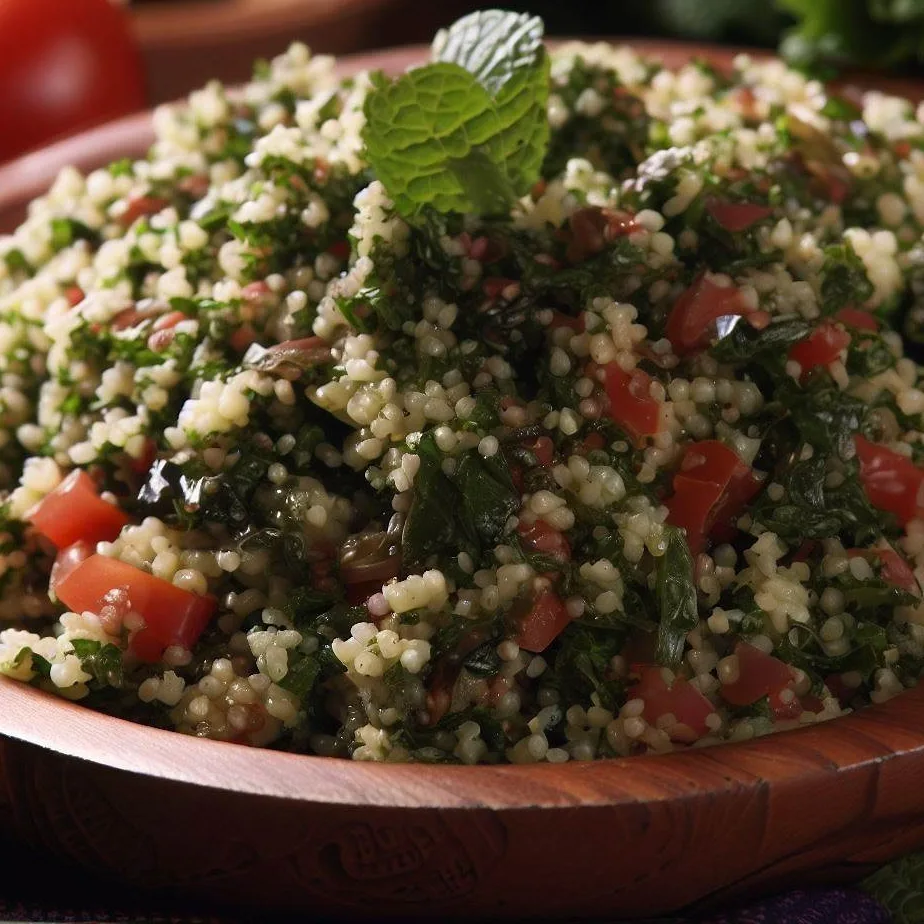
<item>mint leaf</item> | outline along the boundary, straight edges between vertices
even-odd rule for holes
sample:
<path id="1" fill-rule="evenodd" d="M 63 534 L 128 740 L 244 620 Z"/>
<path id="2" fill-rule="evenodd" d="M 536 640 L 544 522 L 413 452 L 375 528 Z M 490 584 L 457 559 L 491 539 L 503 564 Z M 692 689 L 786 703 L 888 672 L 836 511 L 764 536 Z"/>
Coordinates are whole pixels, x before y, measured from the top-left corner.
<path id="1" fill-rule="evenodd" d="M 442 212 L 500 213 L 508 209 L 516 197 L 526 194 L 538 177 L 550 133 L 545 110 L 549 89 L 549 61 L 541 42 L 541 21 L 497 12 L 463 19 L 447 32 L 435 52 L 441 57 L 457 57 L 460 61 L 441 60 L 409 72 L 391 83 L 378 75 L 364 107 L 367 122 L 364 131 L 367 158 L 400 212 L 412 216 L 428 205 Z M 474 73 L 458 62 L 465 62 L 475 69 Z"/>
<path id="2" fill-rule="evenodd" d="M 519 71 L 531 68 L 538 64 L 544 52 L 542 41 L 544 28 L 541 18 L 499 10 L 487 10 L 473 13 L 460 19 L 448 30 L 440 32 L 433 42 L 431 51 L 433 60 L 458 64 L 474 76 L 491 96 L 496 96 L 508 81 Z"/>

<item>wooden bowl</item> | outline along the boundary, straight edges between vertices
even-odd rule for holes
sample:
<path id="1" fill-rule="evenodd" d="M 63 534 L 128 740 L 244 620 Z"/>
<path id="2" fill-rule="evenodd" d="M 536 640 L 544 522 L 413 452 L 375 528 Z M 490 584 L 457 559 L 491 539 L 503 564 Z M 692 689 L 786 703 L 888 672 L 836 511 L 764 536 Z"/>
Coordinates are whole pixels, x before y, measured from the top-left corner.
<path id="1" fill-rule="evenodd" d="M 924 843 L 924 687 L 834 722 L 743 743 L 681 753 L 581 764 L 483 767 L 367 764 L 274 752 L 192 738 L 121 721 L 0 678 L 0 821 L 7 831 L 138 887 L 170 891 L 237 908 L 347 916 L 372 913 L 381 918 L 641 917 L 789 885 L 847 880 Z M 116 157 L 142 153 L 152 136 L 148 117 L 119 121 L 0 169 L 0 220 L 8 225 L 67 161 L 88 169 Z M 420 57 L 420 50 L 406 49 L 345 62 L 345 69 L 373 64 L 393 71 Z M 656 46 L 668 64 L 690 59 L 687 46 Z M 727 64 L 729 52 L 709 55 Z"/>

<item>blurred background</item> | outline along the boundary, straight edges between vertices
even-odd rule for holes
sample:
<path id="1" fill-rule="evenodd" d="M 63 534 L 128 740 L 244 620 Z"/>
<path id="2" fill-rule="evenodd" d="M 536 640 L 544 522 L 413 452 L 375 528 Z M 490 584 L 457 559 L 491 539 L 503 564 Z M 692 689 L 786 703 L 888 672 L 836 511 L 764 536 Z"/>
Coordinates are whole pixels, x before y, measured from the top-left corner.
<path id="1" fill-rule="evenodd" d="M 0 0 L 0 28 L 5 52 L 0 58 L 0 162 L 92 125 L 183 95 L 213 76 L 230 83 L 247 79 L 254 58 L 273 56 L 294 39 L 304 40 L 315 50 L 339 54 L 430 40 L 435 30 L 468 11 L 486 5 L 458 0 Z M 844 66 L 924 74 L 924 0 L 565 0 L 493 0 L 495 4 L 544 16 L 548 35 L 647 37 L 779 49 L 791 62 L 824 75 Z"/>

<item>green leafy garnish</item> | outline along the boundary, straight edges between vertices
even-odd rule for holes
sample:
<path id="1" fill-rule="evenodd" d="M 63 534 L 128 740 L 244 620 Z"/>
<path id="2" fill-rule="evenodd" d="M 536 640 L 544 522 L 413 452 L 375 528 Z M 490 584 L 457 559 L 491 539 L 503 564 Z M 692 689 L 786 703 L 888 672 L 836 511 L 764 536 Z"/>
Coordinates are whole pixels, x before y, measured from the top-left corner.
<path id="1" fill-rule="evenodd" d="M 524 195 L 537 180 L 550 133 L 545 109 L 549 88 L 549 61 L 542 44 L 542 21 L 536 17 L 487 10 L 458 20 L 433 46 L 434 63 L 412 70 L 391 83 L 381 75 L 374 76 L 374 89 L 366 99 L 364 139 L 367 158 L 401 213 L 414 216 L 427 204 L 442 212 L 504 213 L 517 197 Z"/>
<path id="2" fill-rule="evenodd" d="M 697 600 L 694 579 L 694 563 L 683 532 L 675 527 L 667 527 L 665 531 L 667 546 L 665 553 L 657 560 L 656 590 L 660 613 L 656 654 L 657 661 L 663 665 L 673 667 L 678 665 L 682 659 L 686 634 L 696 628 L 698 620 Z"/>

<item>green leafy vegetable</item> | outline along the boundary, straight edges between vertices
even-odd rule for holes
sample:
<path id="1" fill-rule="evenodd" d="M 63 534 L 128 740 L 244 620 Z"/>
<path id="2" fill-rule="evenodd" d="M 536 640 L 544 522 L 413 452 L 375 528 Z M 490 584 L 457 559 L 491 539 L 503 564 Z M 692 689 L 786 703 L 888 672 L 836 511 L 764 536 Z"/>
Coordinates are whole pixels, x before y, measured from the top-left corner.
<path id="1" fill-rule="evenodd" d="M 745 363 L 764 355 L 778 355 L 787 351 L 790 346 L 804 339 L 811 333 L 811 325 L 799 319 L 790 319 L 771 324 L 762 330 L 758 330 L 749 324 L 741 322 L 735 324 L 730 333 L 720 339 L 711 349 L 712 354 L 719 362 L 734 363 Z"/>
<path id="2" fill-rule="evenodd" d="M 696 591 L 694 581 L 694 563 L 683 532 L 675 527 L 667 527 L 665 531 L 667 543 L 666 552 L 657 560 L 656 589 L 660 612 L 656 656 L 659 663 L 673 667 L 677 666 L 682 658 L 686 635 L 696 627 L 698 621 Z"/>
<path id="3" fill-rule="evenodd" d="M 506 211 L 517 196 L 524 195 L 538 178 L 549 131 L 545 108 L 549 86 L 549 62 L 541 42 L 542 24 L 539 18 L 488 10 L 459 20 L 434 46 L 434 63 L 411 71 L 391 83 L 379 74 L 365 104 L 366 123 L 364 137 L 368 160 L 402 213 L 414 216 L 427 204 L 440 211 L 491 214 Z"/>
<path id="4" fill-rule="evenodd" d="M 118 647 L 110 643 L 104 644 L 98 641 L 85 639 L 73 639 L 71 643 L 75 654 L 80 659 L 83 670 L 90 674 L 97 683 L 104 686 L 121 687 L 124 683 L 122 653 Z"/>

